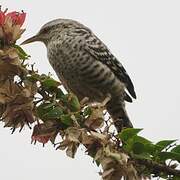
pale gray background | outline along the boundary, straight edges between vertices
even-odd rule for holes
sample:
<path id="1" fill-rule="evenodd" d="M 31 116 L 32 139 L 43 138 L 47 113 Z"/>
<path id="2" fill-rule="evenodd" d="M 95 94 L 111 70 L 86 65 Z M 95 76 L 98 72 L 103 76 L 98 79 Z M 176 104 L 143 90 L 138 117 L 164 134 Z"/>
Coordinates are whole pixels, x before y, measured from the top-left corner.
<path id="1" fill-rule="evenodd" d="M 136 90 L 138 98 L 134 103 L 127 105 L 128 111 L 135 127 L 144 128 L 142 135 L 154 141 L 167 138 L 174 139 L 179 138 L 180 134 L 179 130 L 180 112 L 180 83 L 179 79 L 180 73 L 180 0 L 93 0 L 59 0 L 43 1 L 33 0 L 29 1 L 19 0 L 2 0 L 0 3 L 11 10 L 23 10 L 27 12 L 27 17 L 25 25 L 27 29 L 21 40 L 21 41 L 35 34 L 44 23 L 55 18 L 70 18 L 78 20 L 91 28 L 108 46 L 114 54 L 123 64 L 133 80 Z M 52 146 L 48 145 L 44 148 L 40 145 L 35 146 L 30 144 L 30 140 L 31 131 L 26 128 L 21 134 L 17 133 L 11 136 L 9 130 L 4 128 L 1 122 L 0 131 L 0 140 L 1 144 L 0 153 L 0 179 L 8 180 L 13 179 L 24 180 L 32 180 L 41 179 L 45 180 L 54 179 L 75 179 L 82 180 L 86 179 L 91 180 L 100 179 L 98 175 L 98 168 L 92 164 L 92 159 L 89 158 L 80 150 L 74 160 L 66 157 L 64 152 L 54 150 Z M 43 44 L 35 43 L 33 45 L 25 46 L 25 50 L 32 56 L 31 63 L 35 62 L 37 67 L 41 73 L 46 73 L 50 72 L 54 73 L 47 60 L 46 55 L 46 50 Z"/>

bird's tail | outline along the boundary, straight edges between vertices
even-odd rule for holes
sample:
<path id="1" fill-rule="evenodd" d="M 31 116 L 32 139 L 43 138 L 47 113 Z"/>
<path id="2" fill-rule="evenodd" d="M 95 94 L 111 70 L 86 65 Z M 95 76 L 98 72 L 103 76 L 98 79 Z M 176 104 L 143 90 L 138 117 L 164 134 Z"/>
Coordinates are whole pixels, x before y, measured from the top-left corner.
<path id="1" fill-rule="evenodd" d="M 114 124 L 118 132 L 119 132 L 124 128 L 132 128 L 133 126 L 129 118 L 125 109 L 125 105 L 124 101 L 116 99 L 112 99 L 107 103 L 107 107 L 106 107 L 108 112 L 111 116 L 114 122 Z"/>

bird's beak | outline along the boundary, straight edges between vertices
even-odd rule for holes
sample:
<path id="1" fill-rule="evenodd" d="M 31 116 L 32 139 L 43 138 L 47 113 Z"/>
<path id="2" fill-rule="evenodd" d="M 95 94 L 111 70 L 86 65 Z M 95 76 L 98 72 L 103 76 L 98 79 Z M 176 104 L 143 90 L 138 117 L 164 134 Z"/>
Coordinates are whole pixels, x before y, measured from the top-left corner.
<path id="1" fill-rule="evenodd" d="M 30 38 L 29 38 L 20 44 L 23 45 L 28 44 L 33 42 L 40 41 L 41 40 L 39 36 L 37 35 L 34 36 Z"/>

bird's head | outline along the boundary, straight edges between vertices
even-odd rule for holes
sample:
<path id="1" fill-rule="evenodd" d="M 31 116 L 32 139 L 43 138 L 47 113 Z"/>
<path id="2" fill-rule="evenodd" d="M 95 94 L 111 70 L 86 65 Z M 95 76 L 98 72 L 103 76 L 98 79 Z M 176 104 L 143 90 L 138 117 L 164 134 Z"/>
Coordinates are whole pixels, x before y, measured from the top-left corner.
<path id="1" fill-rule="evenodd" d="M 71 29 L 75 28 L 84 27 L 84 26 L 76 21 L 69 19 L 57 19 L 49 22 L 42 26 L 42 27 L 39 32 L 35 35 L 29 38 L 20 44 L 22 45 L 27 44 L 38 41 L 45 43 L 46 46 L 52 39 L 56 40 L 61 33 L 71 28 Z"/>

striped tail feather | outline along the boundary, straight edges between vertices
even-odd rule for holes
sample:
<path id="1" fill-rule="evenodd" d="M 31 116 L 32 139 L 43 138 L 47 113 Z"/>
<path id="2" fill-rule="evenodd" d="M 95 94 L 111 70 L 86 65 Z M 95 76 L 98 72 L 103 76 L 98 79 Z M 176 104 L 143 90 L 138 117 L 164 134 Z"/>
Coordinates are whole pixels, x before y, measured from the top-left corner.
<path id="1" fill-rule="evenodd" d="M 112 99 L 107 103 L 106 107 L 108 112 L 112 118 L 114 122 L 114 124 L 118 132 L 119 132 L 124 128 L 132 128 L 133 126 L 129 118 L 125 109 L 125 105 L 124 101 L 121 100 L 123 99 L 114 99 L 116 98 Z"/>

